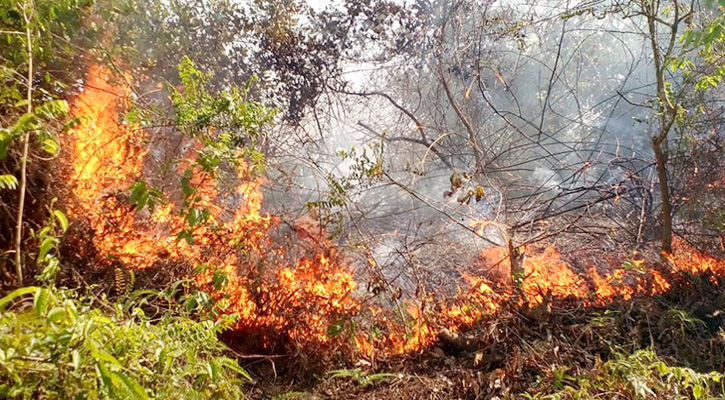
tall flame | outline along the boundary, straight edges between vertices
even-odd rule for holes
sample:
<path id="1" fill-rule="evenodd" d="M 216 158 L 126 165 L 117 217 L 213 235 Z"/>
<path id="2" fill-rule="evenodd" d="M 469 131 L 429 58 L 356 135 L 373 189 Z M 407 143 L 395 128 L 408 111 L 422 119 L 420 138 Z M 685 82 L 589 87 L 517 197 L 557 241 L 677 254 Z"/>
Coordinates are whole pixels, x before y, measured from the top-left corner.
<path id="1" fill-rule="evenodd" d="M 68 205 L 69 216 L 86 221 L 91 231 L 93 244 L 103 258 L 109 256 L 134 269 L 182 265 L 202 271 L 195 276 L 198 286 L 218 301 L 217 305 L 223 313 L 236 313 L 240 318 L 232 324 L 238 332 L 258 336 L 260 348 L 279 344 L 301 346 L 329 342 L 328 328 L 334 321 L 357 312 L 359 305 L 352 297 L 356 284 L 332 248 L 322 248 L 316 256 L 289 261 L 284 256 L 284 250 L 273 245 L 268 232 L 275 223 L 272 217 L 261 214 L 262 197 L 260 180 L 250 178 L 245 163 L 239 167 L 237 184 L 232 193 L 220 193 L 213 178 L 194 166 L 188 159 L 179 164 L 179 174 L 192 170 L 191 183 L 196 189 L 193 207 L 210 210 L 207 222 L 194 227 L 188 240 L 179 240 L 177 233 L 189 227 L 180 207 L 171 202 L 156 209 L 149 215 L 137 211 L 127 200 L 131 185 L 143 176 L 145 131 L 140 126 L 123 123 L 118 119 L 130 90 L 127 84 L 129 77 L 123 77 L 120 82 L 111 83 L 111 73 L 99 67 L 91 67 L 84 89 L 73 102 L 73 111 L 82 121 L 69 135 L 67 160 L 72 167 L 67 180 L 75 198 Z M 187 158 L 195 157 L 193 148 Z M 166 198 L 173 198 L 173 193 L 166 193 Z M 232 207 L 221 206 L 232 203 Z"/>

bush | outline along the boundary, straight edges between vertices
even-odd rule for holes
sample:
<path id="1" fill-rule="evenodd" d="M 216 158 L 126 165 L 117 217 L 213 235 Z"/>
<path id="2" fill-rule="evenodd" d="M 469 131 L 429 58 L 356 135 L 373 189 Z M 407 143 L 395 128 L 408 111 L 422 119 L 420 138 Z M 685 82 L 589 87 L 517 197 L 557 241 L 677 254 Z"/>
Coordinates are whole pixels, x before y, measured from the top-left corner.
<path id="1" fill-rule="evenodd" d="M 126 305 L 108 303 L 100 299 L 81 296 L 74 291 L 52 288 L 25 287 L 16 290 L 0 300 L 0 398 L 47 399 L 96 399 L 101 398 L 128 399 L 200 399 L 215 398 L 234 399 L 243 398 L 242 385 L 252 379 L 235 361 L 223 355 L 228 349 L 216 338 L 228 321 L 195 320 L 178 305 L 150 318 L 142 310 L 143 301 L 137 300 Z M 160 302 L 156 293 L 155 304 Z"/>
<path id="2" fill-rule="evenodd" d="M 620 394 L 621 398 L 682 400 L 689 399 L 723 399 L 724 375 L 718 372 L 701 373 L 689 368 L 669 365 L 651 349 L 636 351 L 632 354 L 614 353 L 613 359 L 596 365 L 589 374 L 577 377 L 566 375 L 566 367 L 555 370 L 550 378 L 539 384 L 545 388 L 521 395 L 522 398 L 533 399 L 592 399 L 608 398 L 614 393 Z"/>

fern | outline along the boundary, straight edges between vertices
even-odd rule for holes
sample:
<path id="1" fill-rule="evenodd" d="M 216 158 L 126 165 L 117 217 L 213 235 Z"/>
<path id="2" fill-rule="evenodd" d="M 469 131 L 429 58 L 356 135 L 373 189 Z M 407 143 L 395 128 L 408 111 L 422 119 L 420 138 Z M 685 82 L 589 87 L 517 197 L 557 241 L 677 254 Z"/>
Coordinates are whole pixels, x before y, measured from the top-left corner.
<path id="1" fill-rule="evenodd" d="M 0 175 L 0 189 L 7 189 L 14 190 L 16 189 L 18 185 L 18 181 L 16 177 L 12 175 L 8 174 L 3 174 L 5 175 Z"/>

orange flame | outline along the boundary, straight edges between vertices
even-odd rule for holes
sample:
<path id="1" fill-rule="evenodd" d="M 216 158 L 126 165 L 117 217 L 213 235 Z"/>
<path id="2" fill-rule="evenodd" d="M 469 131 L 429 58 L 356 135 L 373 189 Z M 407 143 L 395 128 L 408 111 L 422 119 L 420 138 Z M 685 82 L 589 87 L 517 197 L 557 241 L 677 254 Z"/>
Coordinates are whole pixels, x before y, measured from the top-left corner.
<path id="1" fill-rule="evenodd" d="M 70 216 L 86 220 L 92 232 L 92 243 L 103 257 L 111 256 L 131 268 L 142 269 L 173 264 L 206 269 L 195 277 L 199 287 L 210 293 L 223 313 L 237 313 L 239 317 L 233 327 L 240 332 L 259 335 L 261 347 L 273 346 L 275 339 L 298 347 L 329 342 L 328 326 L 336 320 L 357 312 L 359 305 L 352 296 L 357 284 L 332 249 L 321 249 L 319 254 L 286 264 L 283 250 L 274 246 L 269 238 L 269 231 L 274 224 L 273 217 L 261 215 L 262 196 L 260 179 L 249 179 L 246 166 L 242 164 L 238 172 L 239 180 L 231 197 L 242 199 L 231 210 L 221 206 L 229 196 L 222 199 L 213 178 L 193 167 L 193 162 L 183 160 L 180 170 L 193 169 L 192 182 L 196 189 L 193 207 L 210 210 L 207 223 L 194 227 L 190 241 L 177 239 L 176 234 L 188 226 L 178 206 L 171 202 L 156 209 L 151 215 L 137 211 L 128 202 L 126 195 L 133 183 L 143 176 L 145 151 L 143 145 L 146 134 L 140 126 L 121 123 L 118 119 L 130 91 L 127 84 L 111 84 L 112 74 L 99 67 L 91 67 L 85 87 L 73 103 L 73 113 L 84 121 L 70 132 L 67 159 L 72 168 L 68 181 L 74 196 L 68 207 Z M 166 193 L 166 198 L 172 198 L 173 193 Z"/>
<path id="2" fill-rule="evenodd" d="M 84 119 L 70 132 L 65 159 L 69 162 L 68 185 L 75 196 L 67 202 L 70 217 L 87 221 L 94 246 L 102 257 L 111 256 L 131 268 L 138 269 L 180 265 L 201 270 L 195 277 L 196 284 L 217 301 L 217 312 L 239 316 L 232 324 L 236 335 L 271 351 L 275 346 L 312 348 L 332 344 L 340 330 L 331 328 L 361 314 L 368 318 L 369 330 L 352 331 L 350 343 L 362 354 L 412 352 L 435 343 L 439 329 L 462 330 L 495 313 L 514 298 L 510 279 L 511 271 L 506 248 L 490 247 L 481 253 L 481 274 L 461 274 L 464 284 L 452 300 L 440 301 L 431 296 L 407 302 L 395 312 L 361 302 L 355 295 L 358 287 L 345 261 L 327 239 L 309 241 L 315 243 L 313 253 L 290 260 L 283 249 L 272 242 L 269 232 L 278 223 L 270 216 L 261 214 L 263 198 L 260 179 L 248 178 L 248 168 L 242 164 L 237 172 L 238 179 L 232 195 L 220 193 L 214 180 L 187 160 L 180 163 L 180 170 L 192 169 L 192 183 L 197 189 L 194 207 L 209 209 L 208 223 L 195 227 L 190 241 L 180 240 L 175 235 L 188 226 L 180 207 L 172 202 L 155 209 L 153 213 L 137 212 L 125 196 L 132 184 L 143 177 L 146 133 L 139 125 L 121 123 L 119 118 L 130 90 L 128 76 L 112 83 L 112 74 L 100 67 L 91 67 L 84 89 L 73 102 L 73 114 Z M 578 272 L 564 261 L 559 251 L 552 247 L 530 254 L 523 260 L 524 274 L 520 290 L 530 307 L 552 299 L 576 298 L 589 305 L 599 305 L 620 299 L 627 300 L 637 295 L 652 295 L 666 292 L 672 286 L 665 277 L 679 272 L 725 274 L 725 262 L 696 252 L 678 242 L 679 253 L 668 256 L 670 270 L 661 273 L 635 260 L 602 274 L 594 265 Z M 317 235 L 307 220 L 295 228 L 300 242 Z M 482 234 L 493 221 L 485 221 L 472 226 Z M 195 150 L 186 155 L 193 159 Z"/>

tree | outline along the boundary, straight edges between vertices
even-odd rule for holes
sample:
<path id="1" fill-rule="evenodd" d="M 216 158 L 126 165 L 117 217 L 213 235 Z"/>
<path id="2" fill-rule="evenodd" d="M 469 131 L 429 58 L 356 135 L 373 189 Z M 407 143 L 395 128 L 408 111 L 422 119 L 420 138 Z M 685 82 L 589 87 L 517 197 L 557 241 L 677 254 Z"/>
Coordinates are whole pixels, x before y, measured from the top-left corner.
<path id="1" fill-rule="evenodd" d="M 104 29 L 115 32 L 107 42 L 100 44 L 114 62 L 124 65 L 137 76 L 149 76 L 149 82 L 140 86 L 143 92 L 153 92 L 153 83 L 160 78 L 175 82 L 175 68 L 183 54 L 188 56 L 204 70 L 215 71 L 211 84 L 215 91 L 231 85 L 243 86 L 256 71 L 265 71 L 259 76 L 260 84 L 255 86 L 251 95 L 282 111 L 285 120 L 293 125 L 299 124 L 308 108 L 314 105 L 326 85 L 337 78 L 341 44 L 340 33 L 330 32 L 323 36 L 302 20 L 314 19 L 313 11 L 301 0 L 230 1 L 202 1 L 180 0 L 167 3 L 145 0 L 130 1 L 116 7 L 114 0 L 105 0 L 105 11 L 99 12 Z"/>
<path id="2" fill-rule="evenodd" d="M 671 195 L 671 187 L 668 169 L 670 154 L 670 134 L 678 125 L 685 126 L 692 121 L 692 115 L 688 116 L 684 104 L 684 99 L 698 87 L 702 90 L 702 77 L 699 82 L 694 82 L 690 73 L 682 73 L 678 71 L 678 65 L 687 65 L 694 66 L 700 56 L 697 51 L 699 47 L 705 47 L 705 52 L 716 42 L 723 40 L 721 22 L 718 18 L 709 22 L 709 14 L 696 12 L 696 2 L 683 2 L 675 0 L 670 2 L 652 1 L 639 1 L 634 15 L 641 15 L 647 22 L 647 36 L 654 60 L 653 69 L 656 81 L 656 91 L 654 111 L 657 118 L 657 124 L 652 135 L 652 149 L 655 156 L 661 206 L 662 231 L 661 236 L 661 250 L 666 253 L 672 253 L 673 219 L 674 213 Z M 693 42 L 682 44 L 681 35 L 692 26 L 695 16 L 698 24 L 710 25 L 711 34 L 702 42 L 694 43 L 694 47 L 688 46 Z M 711 79 L 722 74 L 722 69 L 718 67 L 715 74 L 704 74 Z"/>
<path id="3" fill-rule="evenodd" d="M 625 42 L 619 47 L 605 47 L 585 29 L 603 29 L 596 18 L 589 18 L 587 9 L 555 9 L 538 23 L 524 23 L 529 17 L 514 6 L 495 7 L 486 2 L 458 1 L 428 7 L 431 24 L 426 32 L 413 37 L 434 38 L 419 42 L 415 58 L 405 55 L 393 59 L 390 64 L 403 64 L 399 69 L 393 67 L 387 90 L 348 90 L 347 94 L 378 99 L 389 104 L 411 123 L 377 129 L 373 123 L 368 130 L 373 133 L 388 130 L 385 141 L 410 145 L 399 153 L 404 159 L 389 152 L 397 168 L 420 164 L 425 174 L 437 174 L 438 197 L 445 191 L 465 205 L 458 210 L 440 205 L 452 218 L 485 221 L 488 228 L 479 230 L 483 238 L 508 248 L 513 270 L 521 269 L 521 246 L 568 233 L 607 238 L 613 228 L 601 220 L 622 218 L 611 213 L 611 199 L 626 198 L 619 206 L 623 215 L 631 207 L 639 207 L 648 190 L 638 179 L 647 165 L 635 141 L 621 136 L 610 128 L 640 114 L 634 106 L 619 103 L 616 92 L 629 84 L 613 84 L 609 94 L 593 83 L 619 73 L 630 78 L 638 72 L 619 66 L 598 72 L 596 56 L 615 53 L 631 44 Z M 431 203 L 430 191 L 407 187 Z M 631 149 L 633 157 L 620 157 L 621 148 Z M 535 76 L 545 77 L 539 82 L 532 80 Z M 483 201 L 471 208 L 477 197 Z M 537 99 L 530 93 L 542 93 Z"/>
<path id="4" fill-rule="evenodd" d="M 674 190 L 667 172 L 667 148 L 675 128 L 679 138 L 696 135 L 696 129 L 723 123 L 690 112 L 685 116 L 676 103 L 685 101 L 697 80 L 672 70 L 675 56 L 700 57 L 677 41 L 686 21 L 712 18 L 708 13 L 695 12 L 679 3 L 679 11 L 668 15 L 681 25 L 662 33 L 673 22 L 665 22 L 665 5 L 654 2 L 546 7 L 548 11 L 474 0 L 450 2 L 417 2 L 419 24 L 412 24 L 405 50 L 378 61 L 379 70 L 357 87 L 349 85 L 340 93 L 352 97 L 357 110 L 362 98 L 371 114 L 354 114 L 362 134 L 375 141 L 385 140 L 388 181 L 410 194 L 423 206 L 445 215 L 448 221 L 471 230 L 470 222 L 483 222 L 480 237 L 508 248 L 512 269 L 521 269 L 521 246 L 547 240 L 565 245 L 591 239 L 593 246 L 614 248 L 624 241 L 640 246 L 657 235 L 662 241 L 664 250 L 671 249 L 673 205 L 670 193 Z M 380 207 L 381 190 L 371 190 L 370 203 L 391 212 L 385 220 L 399 226 L 411 215 L 401 207 Z M 464 204 L 457 208 L 436 196 L 436 191 Z M 654 227 L 659 213 L 662 229 Z M 486 195 L 476 197 L 479 186 Z M 691 103 L 692 109 L 707 105 Z M 635 6 L 651 7 L 643 11 Z M 370 217 L 380 222 L 380 215 Z"/>

